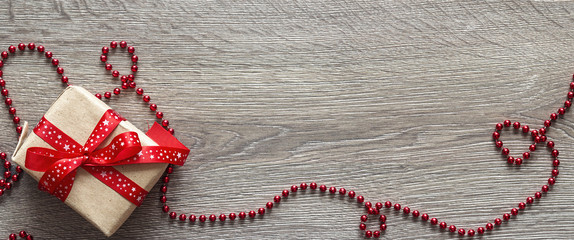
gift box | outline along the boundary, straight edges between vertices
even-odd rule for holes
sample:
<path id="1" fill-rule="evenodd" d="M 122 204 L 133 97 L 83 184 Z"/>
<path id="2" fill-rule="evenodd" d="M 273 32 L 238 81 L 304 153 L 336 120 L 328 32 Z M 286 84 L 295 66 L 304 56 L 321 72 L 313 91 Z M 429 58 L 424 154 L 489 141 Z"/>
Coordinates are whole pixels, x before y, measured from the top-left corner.
<path id="1" fill-rule="evenodd" d="M 103 102 L 81 87 L 69 86 L 58 98 L 30 134 L 26 133 L 28 129 L 26 123 L 12 160 L 17 163 L 31 176 L 39 182 L 38 187 L 57 197 L 98 228 L 107 236 L 111 236 L 142 202 L 145 196 L 161 176 L 168 164 L 182 165 L 190 151 L 157 123 L 145 134 L 123 118 Z"/>

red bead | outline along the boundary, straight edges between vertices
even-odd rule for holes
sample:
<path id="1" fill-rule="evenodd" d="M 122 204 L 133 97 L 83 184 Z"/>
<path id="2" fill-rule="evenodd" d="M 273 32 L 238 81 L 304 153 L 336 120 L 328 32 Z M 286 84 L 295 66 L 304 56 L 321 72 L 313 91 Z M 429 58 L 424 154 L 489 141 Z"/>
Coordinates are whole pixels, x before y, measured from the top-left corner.
<path id="1" fill-rule="evenodd" d="M 503 148 L 502 151 L 503 156 L 504 155 L 508 155 L 509 153 L 509 149 L 507 148 Z"/>
<path id="2" fill-rule="evenodd" d="M 551 120 L 556 120 L 558 116 L 557 115 L 556 113 L 552 113 L 550 116 Z"/>
<path id="3" fill-rule="evenodd" d="M 297 192 L 298 188 L 296 185 L 292 185 L 291 188 L 291 192 Z M 161 116 L 163 117 L 163 113 Z M 162 112 L 157 112 L 160 113 Z M 157 114 L 156 115 L 157 117 Z"/>
<path id="4" fill-rule="evenodd" d="M 385 223 L 386 221 L 386 216 L 384 215 L 380 215 L 379 220 L 381 223 Z"/>
<path id="5" fill-rule="evenodd" d="M 236 219 L 236 214 L 234 213 L 230 213 L 229 215 L 229 219 L 232 221 Z"/>
<path id="6" fill-rule="evenodd" d="M 543 193 L 544 192 L 545 193 L 549 191 L 549 187 L 547 185 L 543 185 L 541 189 Z"/>
<path id="7" fill-rule="evenodd" d="M 56 71 L 57 71 L 58 74 L 63 74 L 64 73 L 64 69 L 60 67 L 58 67 Z M 58 59 L 54 59 L 52 60 L 56 60 Z"/>
<path id="8" fill-rule="evenodd" d="M 168 198 L 164 195 L 160 197 L 160 202 L 162 203 L 166 203 L 167 199 Z"/>
<path id="9" fill-rule="evenodd" d="M 495 225 L 501 225 L 502 221 L 500 218 L 496 218 L 494 221 Z"/>
<path id="10" fill-rule="evenodd" d="M 479 234 L 483 234 L 485 231 L 486 230 L 482 227 L 481 227 L 477 228 L 478 235 Z"/>
<path id="11" fill-rule="evenodd" d="M 520 210 L 524 210 L 526 206 L 527 205 L 523 202 L 521 202 L 518 204 L 518 207 Z"/>
<path id="12" fill-rule="evenodd" d="M 28 46 L 29 51 L 30 50 L 34 50 L 35 48 L 35 44 L 33 43 L 29 43 Z"/>
<path id="13" fill-rule="evenodd" d="M 549 120 L 545 120 L 544 123 L 545 128 L 546 127 L 550 127 L 551 125 L 551 121 Z"/>
<path id="14" fill-rule="evenodd" d="M 274 202 L 279 203 L 281 201 L 281 197 L 279 196 L 275 196 L 274 198 Z"/>
<path id="15" fill-rule="evenodd" d="M 511 126 L 511 121 L 510 120 L 506 120 L 503 122 L 504 126 L 509 127 Z"/>
<path id="16" fill-rule="evenodd" d="M 128 47 L 128 52 L 130 53 L 134 53 L 135 52 L 135 48 L 131 46 Z"/>
<path id="17" fill-rule="evenodd" d="M 524 161 L 520 158 L 516 158 L 515 160 L 515 164 L 517 165 L 521 165 L 523 162 Z"/>
<path id="18" fill-rule="evenodd" d="M 345 195 L 346 193 L 346 189 L 344 188 L 340 188 L 339 191 L 340 196 L 341 195 Z"/>
<path id="19" fill-rule="evenodd" d="M 335 191 L 337 191 L 335 187 L 330 187 L 329 190 L 330 193 L 333 194 L 337 192 Z"/>
<path id="20" fill-rule="evenodd" d="M 536 130 L 532 130 L 531 132 L 531 136 L 534 137 L 538 136 L 539 132 Z"/>
<path id="21" fill-rule="evenodd" d="M 169 211 L 169 206 L 165 205 L 162 207 L 162 211 L 166 213 Z"/>
<path id="22" fill-rule="evenodd" d="M 137 90 L 136 88 L 136 92 L 138 95 L 142 95 L 144 92 L 142 88 L 138 88 Z"/>
<path id="23" fill-rule="evenodd" d="M 541 136 L 540 138 L 540 142 L 546 142 L 547 138 L 546 136 Z"/>
<path id="24" fill-rule="evenodd" d="M 0 68 L 3 67 L 4 64 L 2 60 L 0 60 Z"/>
<path id="25" fill-rule="evenodd" d="M 493 224 L 491 223 L 487 223 L 486 226 L 486 230 L 492 230 L 493 228 Z"/>
<path id="26" fill-rule="evenodd" d="M 16 115 L 13 119 L 13 122 L 16 124 L 20 123 L 20 118 L 17 116 Z"/>
<path id="27" fill-rule="evenodd" d="M 421 219 L 424 221 L 427 221 L 429 219 L 429 215 L 425 213 L 421 215 Z"/>
<path id="28" fill-rule="evenodd" d="M 384 205 L 386 208 L 391 208 L 392 207 L 392 203 L 390 201 L 386 201 Z"/>
<path id="29" fill-rule="evenodd" d="M 377 209 L 381 209 L 383 206 L 383 204 L 379 202 L 378 201 L 375 205 L 376 210 Z"/>
<path id="30" fill-rule="evenodd" d="M 527 197 L 526 202 L 528 204 L 532 204 L 534 201 L 535 200 L 531 197 Z"/>
<path id="31" fill-rule="evenodd" d="M 355 192 L 353 191 L 349 191 L 348 195 L 350 199 L 351 198 L 354 198 L 355 196 Z"/>
<path id="32" fill-rule="evenodd" d="M 465 234 L 465 230 L 461 228 L 461 229 L 458 230 L 458 234 L 461 236 L 464 236 Z"/>
<path id="33" fill-rule="evenodd" d="M 131 88 L 135 88 L 136 87 L 136 83 L 134 82 L 129 82 L 129 87 Z"/>
<path id="34" fill-rule="evenodd" d="M 5 160 L 7 158 L 7 154 L 4 152 L 0 152 L 0 159 Z"/>
<path id="35" fill-rule="evenodd" d="M 45 47 L 41 45 L 37 47 L 38 52 L 42 53 L 43 52 L 45 51 Z"/>
<path id="36" fill-rule="evenodd" d="M 518 214 L 518 209 L 514 208 L 512 209 L 511 210 L 511 214 L 515 216 L 516 215 Z"/>
<path id="37" fill-rule="evenodd" d="M 451 232 L 455 232 L 456 231 L 456 227 L 454 225 L 450 225 L 452 226 L 449 226 L 449 231 Z"/>
<path id="38" fill-rule="evenodd" d="M 283 190 L 282 193 L 283 198 L 284 197 L 288 197 L 288 196 L 290 192 L 287 190 Z"/>
<path id="39" fill-rule="evenodd" d="M 179 219 L 181 221 L 186 221 L 187 219 L 186 215 L 184 214 L 180 214 Z"/>
<path id="40" fill-rule="evenodd" d="M 366 225 L 364 223 L 360 223 L 359 228 L 359 229 L 364 230 L 366 229 Z"/>
<path id="41" fill-rule="evenodd" d="M 23 128 L 21 126 L 17 126 L 16 128 L 16 132 L 19 134 L 22 133 Z"/>
<path id="42" fill-rule="evenodd" d="M 506 213 L 504 215 L 503 213 L 503 218 L 506 222 L 507 221 L 510 219 L 510 214 Z"/>
<path id="43" fill-rule="evenodd" d="M 311 182 L 310 184 L 310 188 L 313 190 L 315 190 L 317 188 L 317 184 L 315 182 Z"/>
<path id="44" fill-rule="evenodd" d="M 567 97 L 570 99 L 574 98 L 574 92 L 570 91 L 569 93 L 568 91 Z"/>
<path id="45" fill-rule="evenodd" d="M 272 202 L 268 202 L 266 205 L 267 210 L 268 209 L 272 209 L 273 207 L 273 203 Z"/>
<path id="46" fill-rule="evenodd" d="M 221 222 L 225 221 L 227 216 L 225 214 L 221 214 L 219 217 L 219 219 Z"/>
<path id="47" fill-rule="evenodd" d="M 12 178 L 12 182 L 17 182 L 19 179 L 19 175 L 18 174 L 14 174 L 13 176 L 12 174 L 11 180 Z"/>
<path id="48" fill-rule="evenodd" d="M 552 150 L 551 154 L 553 157 L 557 157 L 559 155 L 559 151 L 555 149 L 553 150 Z"/>
<path id="49" fill-rule="evenodd" d="M 265 209 L 263 208 L 259 208 L 258 210 L 258 214 L 261 215 L 263 215 L 265 213 Z"/>
<path id="50" fill-rule="evenodd" d="M 16 51 L 16 47 L 12 45 L 11 46 L 10 45 L 8 49 L 10 53 L 14 53 Z"/>
<path id="51" fill-rule="evenodd" d="M 62 76 L 61 78 L 61 82 L 64 83 L 68 83 L 69 80 L 67 76 Z"/>
<path id="52" fill-rule="evenodd" d="M 403 209 L 403 213 L 406 214 L 410 213 L 410 208 L 408 207 L 404 207 Z"/>
<path id="53" fill-rule="evenodd" d="M 568 100 L 564 102 L 564 107 L 567 108 L 571 107 L 572 104 L 571 101 Z"/>
<path id="54" fill-rule="evenodd" d="M 8 89 L 2 89 L 1 94 L 4 96 L 8 96 L 9 92 Z"/>
<path id="55" fill-rule="evenodd" d="M 9 235 L 9 240 L 16 240 L 17 239 L 17 235 L 13 233 Z"/>
<path id="56" fill-rule="evenodd" d="M 108 71 L 113 69 L 113 66 L 111 64 L 107 63 L 105 65 L 105 69 L 108 70 Z"/>
<path id="57" fill-rule="evenodd" d="M 512 164 L 514 163 L 514 158 L 512 156 L 508 156 L 507 159 L 507 163 Z"/>
<path id="58" fill-rule="evenodd" d="M 565 109 L 563 108 L 559 108 L 557 112 L 559 115 L 564 115 L 565 113 Z"/>
<path id="59" fill-rule="evenodd" d="M 137 72 L 138 70 L 138 66 L 137 65 L 133 65 L 131 68 L 132 73 L 133 72 Z"/>
<path id="60" fill-rule="evenodd" d="M 530 144 L 529 150 L 531 151 L 535 151 L 536 149 L 536 145 L 532 144 L 531 146 Z"/>
<path id="61" fill-rule="evenodd" d="M 412 216 L 416 218 L 419 217 L 420 213 L 418 210 L 414 210 L 412 213 Z"/>
<path id="62" fill-rule="evenodd" d="M 372 237 L 372 232 L 368 230 L 365 232 L 365 237 L 368 238 Z"/>
<path id="63" fill-rule="evenodd" d="M 101 97 L 103 96 L 99 93 L 96 93 L 95 96 L 96 97 L 99 99 L 103 98 Z"/>
<path id="64" fill-rule="evenodd" d="M 205 215 L 200 215 L 199 218 L 200 223 L 201 222 L 205 222 L 207 218 L 206 217 Z"/>
<path id="65" fill-rule="evenodd" d="M 111 49 L 112 48 L 116 48 L 117 46 L 117 42 L 116 41 L 112 41 L 110 44 Z"/>
<path id="66" fill-rule="evenodd" d="M 163 125 L 161 126 L 168 127 L 169 125 L 169 121 L 167 120 L 163 120 L 161 124 Z"/>
<path id="67" fill-rule="evenodd" d="M 368 219 L 369 218 L 365 215 L 362 215 L 360 219 L 361 219 L 362 222 L 366 222 Z"/>
<path id="68" fill-rule="evenodd" d="M 129 74 L 128 76 L 127 74 L 128 81 L 134 81 L 134 77 L 135 78 L 133 74 Z"/>
<path id="69" fill-rule="evenodd" d="M 160 192 L 165 193 L 167 192 L 167 187 L 168 186 L 164 185 L 160 188 Z"/>
<path id="70" fill-rule="evenodd" d="M 3 59 L 7 59 L 8 57 L 8 52 L 4 51 L 0 54 L 0 55 L 2 58 Z"/>
<path id="71" fill-rule="evenodd" d="M 380 230 L 383 231 L 385 231 L 387 227 L 387 225 L 385 224 L 381 224 L 380 226 Z"/>
<path id="72" fill-rule="evenodd" d="M 398 203 L 397 202 L 394 206 L 394 209 L 398 211 L 399 210 L 401 209 L 401 205 Z"/>
<path id="73" fill-rule="evenodd" d="M 11 163 L 7 161 L 5 161 L 3 165 L 5 167 L 3 168 L 10 169 L 11 165 Z"/>
<path id="74" fill-rule="evenodd" d="M 495 146 L 498 148 L 501 148 L 503 146 L 503 142 L 498 140 L 495 142 Z"/>
<path id="75" fill-rule="evenodd" d="M 550 148 L 554 148 L 555 145 L 553 141 L 549 141 L 547 144 L 547 147 Z"/>
<path id="76" fill-rule="evenodd" d="M 374 239 L 375 238 L 379 238 L 380 236 L 380 231 L 374 231 L 373 234 Z"/>
<path id="77" fill-rule="evenodd" d="M 129 87 L 127 83 L 123 82 L 125 83 L 122 83 L 121 88 L 123 89 L 127 89 Z"/>
<path id="78" fill-rule="evenodd" d="M 524 133 L 528 133 L 529 131 L 530 130 L 528 125 L 524 125 L 523 127 L 522 125 L 522 130 Z"/>
<path id="79" fill-rule="evenodd" d="M 119 71 L 115 70 L 113 71 L 112 72 L 112 76 L 114 77 L 118 77 L 120 75 Z"/>
<path id="80" fill-rule="evenodd" d="M 195 215 L 190 215 L 189 218 L 190 223 L 191 222 L 195 222 L 197 218 Z"/>
<path id="81" fill-rule="evenodd" d="M 19 234 L 20 237 L 23 238 L 27 236 L 28 234 L 24 231 L 20 231 Z"/>
<path id="82" fill-rule="evenodd" d="M 539 192 L 536 192 L 534 195 L 534 196 L 536 199 L 540 199 L 542 196 L 543 195 Z"/>
<path id="83" fill-rule="evenodd" d="M 214 214 L 212 214 L 209 216 L 209 220 L 212 222 L 215 222 L 217 218 Z"/>
<path id="84" fill-rule="evenodd" d="M 497 123 L 495 127 L 496 130 L 502 130 L 503 126 L 501 123 Z"/>
<path id="85" fill-rule="evenodd" d="M 438 219 L 434 218 L 430 218 L 432 219 L 430 221 L 432 225 L 437 225 L 438 223 Z"/>
<path id="86" fill-rule="evenodd" d="M 18 45 L 18 49 L 22 51 L 24 51 L 26 47 L 27 46 L 23 43 L 19 43 Z"/>
<path id="87" fill-rule="evenodd" d="M 557 169 L 553 169 L 552 172 L 552 176 L 556 177 L 557 176 L 559 175 L 559 170 Z"/>
<path id="88" fill-rule="evenodd" d="M 121 48 L 123 48 L 127 47 L 127 43 L 124 41 L 122 41 L 119 43 Z"/>
<path id="89" fill-rule="evenodd" d="M 467 236 L 471 236 L 471 237 L 475 235 L 475 231 L 473 229 L 469 229 L 467 234 L 469 235 Z"/>
<path id="90" fill-rule="evenodd" d="M 439 225 L 440 228 L 442 229 L 446 229 L 447 227 L 447 226 L 446 222 L 441 222 Z"/>
<path id="91" fill-rule="evenodd" d="M 524 152 L 523 155 L 524 160 L 525 159 L 529 159 L 530 157 L 530 153 L 528 152 Z"/>
<path id="92" fill-rule="evenodd" d="M 122 91 L 118 88 L 115 88 L 113 91 L 115 95 L 119 95 L 121 92 Z"/>
<path id="93" fill-rule="evenodd" d="M 120 80 L 124 83 L 128 82 L 127 81 L 127 76 L 126 75 L 122 75 L 120 78 Z"/>
<path id="94" fill-rule="evenodd" d="M 12 107 L 9 108 L 9 113 L 13 115 L 16 113 L 16 108 Z"/>
<path id="95" fill-rule="evenodd" d="M 495 133 L 494 131 L 492 135 L 495 140 L 499 139 L 500 135 L 500 133 L 495 131 Z"/>
<path id="96" fill-rule="evenodd" d="M 107 54 L 109 52 L 109 48 L 106 46 L 105 45 L 102 49 L 102 53 L 105 54 Z"/>
<path id="97" fill-rule="evenodd" d="M 307 188 L 307 184 L 305 183 L 301 183 L 300 186 L 301 190 L 306 190 Z"/>
<path id="98" fill-rule="evenodd" d="M 558 167 L 560 165 L 560 161 L 557 159 L 556 158 L 553 162 L 553 166 L 556 167 Z"/>
<path id="99" fill-rule="evenodd" d="M 134 55 L 132 55 L 131 60 L 134 64 L 135 63 L 138 61 L 138 56 Z"/>
<path id="100" fill-rule="evenodd" d="M 8 179 L 9 178 L 11 177 L 11 172 L 9 171 L 5 171 L 4 174 L 4 178 Z"/>
<path id="101" fill-rule="evenodd" d="M 174 135 L 174 129 L 172 128 L 168 128 L 168 132 L 172 135 Z"/>
<path id="102" fill-rule="evenodd" d="M 360 195 L 357 197 L 357 202 L 359 203 L 363 203 L 364 201 L 364 197 Z"/>
<path id="103" fill-rule="evenodd" d="M 239 218 L 241 219 L 245 219 L 246 215 L 246 213 L 244 212 L 240 212 L 238 215 Z"/>
<path id="104" fill-rule="evenodd" d="M 151 100 L 150 96 L 146 95 L 144 95 L 142 99 L 143 99 L 144 102 L 149 102 Z"/>
<path id="105" fill-rule="evenodd" d="M 161 112 L 156 112 L 156 117 L 159 119 L 163 118 L 163 113 Z"/>

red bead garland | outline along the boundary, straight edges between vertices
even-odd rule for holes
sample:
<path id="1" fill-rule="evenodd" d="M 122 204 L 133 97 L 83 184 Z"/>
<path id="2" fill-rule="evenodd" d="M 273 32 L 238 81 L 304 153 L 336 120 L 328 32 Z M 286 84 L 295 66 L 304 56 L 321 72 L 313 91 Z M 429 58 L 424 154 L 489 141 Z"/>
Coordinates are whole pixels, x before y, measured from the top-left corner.
<path id="1" fill-rule="evenodd" d="M 496 124 L 492 135 L 496 147 L 500 149 L 509 164 L 521 165 L 526 160 L 530 159 L 531 153 L 538 150 L 537 144 L 546 142 L 546 146 L 550 151 L 552 158 L 552 169 L 548 184 L 542 186 L 540 192 L 536 192 L 532 197 L 526 197 L 526 203 L 520 202 L 517 208 L 512 208 L 509 213 L 503 213 L 502 219 L 498 218 L 493 219 L 494 224 L 488 223 L 484 226 L 466 230 L 452 225 L 448 226 L 446 222 L 441 222 L 436 218 L 430 218 L 428 213 L 422 213 L 418 210 L 413 210 L 409 207 L 403 207 L 398 203 L 392 204 L 389 200 L 384 203 L 378 202 L 374 205 L 370 202 L 364 202 L 365 198 L 352 190 L 348 191 L 344 188 L 328 187 L 314 182 L 291 186 L 289 190 L 283 190 L 281 196 L 275 196 L 272 202 L 267 202 L 264 208 L 245 212 L 222 214 L 218 217 L 214 214 L 196 216 L 191 213 L 188 218 L 184 213 L 178 215 L 176 211 L 171 211 L 167 203 L 167 185 L 174 168 L 170 164 L 162 180 L 163 184 L 160 188 L 161 195 L 162 211 L 168 214 L 170 219 L 188 220 L 193 223 L 198 219 L 202 223 L 207 221 L 214 222 L 218 219 L 221 223 L 227 220 L 233 221 L 238 217 L 241 221 L 247 217 L 255 218 L 257 214 L 261 216 L 268 214 L 270 210 L 290 194 L 299 191 L 307 191 L 307 186 L 312 193 L 324 193 L 328 190 L 330 194 L 340 193 L 339 195 L 357 199 L 357 203 L 364 207 L 367 214 L 360 217 L 359 229 L 365 231 L 364 236 L 368 238 L 373 237 L 377 238 L 387 229 L 386 217 L 378 211 L 384 207 L 388 210 L 393 208 L 397 211 L 402 210 L 405 216 L 412 216 L 414 220 L 420 216 L 423 222 L 430 220 L 431 225 L 439 225 L 440 229 L 444 229 L 461 236 L 467 235 L 471 237 L 477 234 L 481 235 L 488 231 L 494 230 L 494 225 L 501 225 L 503 220 L 509 221 L 521 211 L 526 210 L 526 204 L 532 204 L 535 199 L 539 199 L 550 190 L 555 183 L 559 173 L 558 168 L 560 162 L 557 158 L 559 154 L 553 141 L 547 141 L 546 134 L 553 121 L 557 120 L 559 115 L 564 115 L 567 109 L 571 107 L 574 96 L 574 80 L 570 85 L 570 89 L 563 107 L 559 108 L 555 113 L 550 114 L 550 120 L 544 120 L 543 128 L 531 130 L 528 125 L 522 125 L 518 122 L 513 123 L 509 120 Z M 68 77 L 63 75 L 65 70 L 59 66 L 61 61 L 53 57 L 53 53 L 45 50 L 44 46 L 36 46 L 33 42 L 27 45 L 20 43 L 18 47 L 10 46 L 8 50 L 0 53 L 0 81 L 1 93 L 5 98 L 5 103 L 8 107 L 8 111 L 12 115 L 17 133 L 21 134 L 22 128 L 19 124 L 21 120 L 16 114 L 16 108 L 12 107 L 13 102 L 6 87 L 6 82 L 2 79 L 3 73 L 1 69 L 8 58 L 18 50 L 25 51 L 27 46 L 28 51 L 36 50 L 50 60 L 56 71 L 61 77 L 61 82 L 67 86 L 69 81 Z M 502 148 L 501 131 L 511 127 L 521 131 L 532 138 L 533 144 L 519 158 L 511 157 L 509 148 Z M 113 94 L 118 95 L 122 94 L 122 89 L 136 88 L 135 74 L 138 70 L 137 64 L 139 57 L 135 55 L 135 47 L 127 45 L 126 41 L 122 41 L 118 44 L 122 50 L 126 50 L 130 54 L 131 68 L 131 74 L 120 76 L 121 88 L 116 88 L 110 92 L 104 92 L 104 97 L 109 100 Z M 0 197 L 6 191 L 10 190 L 19 179 L 22 170 L 20 166 L 15 166 L 15 172 L 11 172 L 15 164 L 6 160 L 6 153 L 0 152 L 0 159 L 5 170 L 3 176 L 0 180 Z M 151 97 L 144 94 L 143 88 L 137 88 L 135 92 L 142 96 L 142 100 L 149 104 L 150 110 L 156 113 L 156 117 L 167 130 L 173 134 L 174 130 L 169 127 L 169 122 L 161 111 L 157 111 L 157 104 L 150 103 Z M 120 77 L 119 71 L 113 70 L 113 66 L 107 62 L 110 51 L 117 51 L 118 42 L 112 41 L 109 47 L 104 46 L 100 58 L 107 71 L 111 71 L 112 77 Z M 375 215 L 380 223 L 379 230 L 373 231 L 368 230 L 365 223 L 369 219 L 368 215 Z M 19 236 L 26 239 L 33 239 L 32 235 L 20 230 L 19 234 L 10 234 L 8 239 L 15 239 Z M 102 99 L 102 94 L 96 92 L 95 96 Z"/>

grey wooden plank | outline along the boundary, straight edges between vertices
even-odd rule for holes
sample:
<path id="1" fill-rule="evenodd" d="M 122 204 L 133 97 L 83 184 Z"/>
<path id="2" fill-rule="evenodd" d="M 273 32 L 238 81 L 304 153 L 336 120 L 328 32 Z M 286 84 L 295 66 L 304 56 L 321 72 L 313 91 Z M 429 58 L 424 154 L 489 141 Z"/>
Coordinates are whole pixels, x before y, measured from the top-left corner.
<path id="1" fill-rule="evenodd" d="M 147 90 L 176 130 L 178 138 L 194 151 L 190 161 L 173 175 L 169 196 L 172 208 L 194 214 L 236 212 L 260 207 L 292 184 L 312 181 L 353 190 L 372 201 L 397 201 L 465 229 L 479 227 L 510 210 L 545 183 L 551 168 L 547 151 L 539 151 L 521 168 L 508 167 L 494 147 L 490 137 L 495 123 L 510 119 L 538 127 L 564 101 L 572 73 L 573 2 L 471 1 L 436 2 L 310 1 L 54 1 L 48 2 L 2 1 L 0 12 L 0 48 L 5 49 L 11 44 L 33 41 L 54 52 L 72 82 L 95 92 L 109 90 L 119 82 L 111 79 L 99 61 L 100 48 L 112 40 L 125 40 L 134 45 L 140 60 L 136 83 Z M 262 219 L 222 224 L 193 225 L 169 221 L 159 209 L 157 185 L 146 201 L 111 239 L 137 238 L 212 239 L 337 239 L 362 238 L 357 226 L 364 210 L 350 201 L 307 193 L 288 198 Z M 550 193 L 525 211 L 483 238 L 542 239 L 566 239 L 571 237 L 574 222 L 572 206 L 574 176 L 572 166 L 574 139 L 573 117 L 570 111 L 547 133 L 561 151 L 561 175 Z M 36 189 L 36 182 L 25 176 L 15 190 L 1 197 L 0 237 L 23 228 L 43 239 L 104 239 L 102 234 L 58 200 Z M 25 53 L 10 60 L 2 70 L 21 118 L 35 123 L 62 89 L 56 75 L 44 58 Z M 390 212 L 388 226 L 384 239 L 438 239 L 455 236 Z M 108 102 L 138 127 L 146 128 L 155 118 L 131 91 Z M 15 136 L 9 117 L 3 117 L 0 149 L 9 152 L 16 146 Z M 528 139 L 505 132 L 502 137 L 515 153 L 527 148 Z M 129 68 L 127 54 L 112 55 L 110 62 L 123 73 Z"/>

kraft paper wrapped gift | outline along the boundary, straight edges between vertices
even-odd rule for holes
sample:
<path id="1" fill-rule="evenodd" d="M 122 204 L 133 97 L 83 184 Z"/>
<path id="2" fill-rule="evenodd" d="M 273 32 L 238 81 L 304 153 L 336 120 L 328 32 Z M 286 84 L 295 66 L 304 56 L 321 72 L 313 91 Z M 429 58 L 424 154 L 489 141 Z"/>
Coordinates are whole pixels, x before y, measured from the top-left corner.
<path id="1" fill-rule="evenodd" d="M 73 209 L 103 232 L 107 236 L 111 236 L 127 219 L 136 208 L 136 204 L 129 200 L 107 185 L 90 170 L 98 167 L 83 166 L 77 168 L 76 175 L 72 179 L 73 185 L 66 198 L 58 197 L 67 205 Z M 46 120 L 81 145 L 87 146 L 92 133 L 96 133 L 97 124 L 101 124 L 104 119 L 103 115 L 108 112 L 115 114 L 110 107 L 83 88 L 74 86 L 70 86 L 62 93 L 49 109 L 40 123 Z M 155 163 L 116 165 L 112 167 L 130 180 L 144 189 L 147 194 L 161 176 L 168 164 L 173 162 L 167 163 Z M 31 162 L 26 163 L 28 152 L 34 149 L 55 149 L 51 145 L 42 139 L 42 131 L 37 134 L 33 131 L 26 136 L 27 124 L 25 124 L 23 133 L 13 156 L 13 161 L 17 163 L 30 175 L 39 182 L 45 172 L 30 170 L 27 166 Z M 131 132 L 138 133 L 134 138 L 138 138 L 144 148 L 155 149 L 161 139 L 155 141 L 127 121 L 121 121 L 109 134 L 94 151 L 102 150 L 108 146 L 114 145 L 109 151 L 116 148 L 114 142 L 122 133 Z M 167 148 L 179 148 L 172 154 L 179 153 L 179 165 L 183 164 L 190 151 L 171 135 L 172 145 Z M 151 130 L 165 131 L 156 123 Z M 62 150 L 64 155 L 68 154 L 69 144 Z M 142 155 L 143 150 L 133 156 L 133 160 Z M 109 172 L 99 173 L 103 176 Z M 159 145 L 166 146 L 160 142 Z"/>

